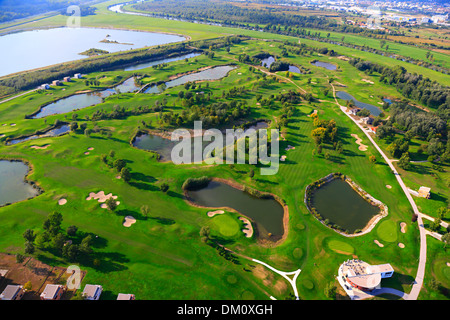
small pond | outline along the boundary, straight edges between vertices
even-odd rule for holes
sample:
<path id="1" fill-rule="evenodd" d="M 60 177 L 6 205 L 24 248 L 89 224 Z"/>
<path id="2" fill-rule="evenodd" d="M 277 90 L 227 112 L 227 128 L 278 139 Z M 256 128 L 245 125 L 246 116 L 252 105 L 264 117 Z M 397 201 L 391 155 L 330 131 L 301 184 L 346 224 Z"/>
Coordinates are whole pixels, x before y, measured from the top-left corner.
<path id="1" fill-rule="evenodd" d="M 358 229 L 362 230 L 373 217 L 380 213 L 380 208 L 372 205 L 368 202 L 360 195 L 346 182 L 340 179 L 334 179 L 314 191 L 311 199 L 313 205 L 324 220 L 328 219 L 331 224 L 335 224 L 352 233 Z"/>
<path id="2" fill-rule="evenodd" d="M 179 142 L 168 139 L 157 135 L 147 134 L 142 134 L 137 136 L 136 136 L 132 144 L 137 148 L 157 152 L 160 156 L 160 161 L 171 161 L 171 154 L 173 147 L 179 143 Z M 250 126 L 247 130 L 252 129 L 256 130 L 266 128 L 268 127 L 268 123 L 264 121 L 259 121 L 254 125 Z M 202 141 L 202 151 L 208 145 L 213 141 Z M 192 141 L 191 146 L 191 154 L 193 159 L 194 144 Z M 225 140 L 226 136 L 224 135 L 223 145 L 226 146 Z"/>
<path id="3" fill-rule="evenodd" d="M 357 100 L 351 95 L 346 92 L 342 91 L 337 91 L 336 94 L 337 97 L 344 100 L 352 100 L 355 106 L 359 108 L 363 108 L 369 110 L 372 115 L 374 116 L 378 116 L 380 115 L 382 111 L 377 107 L 373 105 L 366 103 L 361 102 Z"/>
<path id="4" fill-rule="evenodd" d="M 256 229 L 259 237 L 265 239 L 269 238 L 269 232 L 271 240 L 277 240 L 281 238 L 284 232 L 283 220 L 284 210 L 282 206 L 275 199 L 271 198 L 264 199 L 255 197 L 244 191 L 235 188 L 225 183 L 215 181 L 211 181 L 206 187 L 199 190 L 186 192 L 190 201 L 199 206 L 215 208 L 226 207 L 232 208 L 247 217 L 253 220 L 256 225 Z"/>
<path id="5" fill-rule="evenodd" d="M 165 83 L 167 89 L 168 88 L 173 87 L 184 84 L 188 82 L 191 82 L 207 80 L 217 80 L 221 79 L 226 76 L 232 70 L 237 68 L 234 66 L 219 66 L 211 68 L 205 70 L 185 75 Z M 160 93 L 160 89 L 156 86 L 153 86 L 144 91 L 144 93 Z"/>
<path id="6" fill-rule="evenodd" d="M 328 70 L 335 70 L 337 69 L 336 65 L 333 64 L 320 61 L 316 61 L 310 64 L 320 67 L 326 68 Z"/>
<path id="7" fill-rule="evenodd" d="M 48 131 L 45 133 L 41 134 L 37 134 L 22 138 L 16 139 L 11 140 L 6 143 L 8 145 L 12 145 L 26 141 L 47 137 L 53 137 L 58 136 L 70 131 L 70 126 L 66 124 L 64 124 Z"/>
<path id="8" fill-rule="evenodd" d="M 101 91 L 77 94 L 72 95 L 61 99 L 42 107 L 40 111 L 30 118 L 34 119 L 41 118 L 51 115 L 56 114 L 60 114 L 70 112 L 74 110 L 84 108 L 98 104 L 102 102 L 104 98 L 117 93 L 124 93 L 137 91 L 139 88 L 135 83 L 134 77 L 131 77 L 115 87 L 106 89 Z"/>
<path id="9" fill-rule="evenodd" d="M 10 203 L 18 202 L 35 196 L 40 192 L 29 184 L 24 181 L 24 179 L 28 172 L 28 167 L 24 162 L 19 161 L 0 160 L 0 206 Z"/>
<path id="10" fill-rule="evenodd" d="M 171 62 L 178 61 L 195 57 L 200 55 L 200 53 L 191 53 L 187 54 L 174 57 L 157 60 L 151 61 L 148 62 L 135 64 L 128 67 L 122 69 L 122 70 L 127 71 L 133 71 L 138 70 L 165 63 L 169 63 Z"/>

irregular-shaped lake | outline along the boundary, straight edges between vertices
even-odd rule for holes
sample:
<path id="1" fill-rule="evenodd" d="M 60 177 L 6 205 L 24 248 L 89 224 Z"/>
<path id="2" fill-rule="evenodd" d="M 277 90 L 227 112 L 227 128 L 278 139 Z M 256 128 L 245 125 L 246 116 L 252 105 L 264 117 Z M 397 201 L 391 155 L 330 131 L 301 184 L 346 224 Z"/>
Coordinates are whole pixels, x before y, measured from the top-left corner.
<path id="1" fill-rule="evenodd" d="M 356 99 L 351 95 L 346 92 L 342 91 L 337 91 L 336 94 L 337 97 L 344 100 L 352 100 L 355 106 L 359 108 L 363 108 L 369 110 L 371 114 L 375 116 L 379 116 L 380 115 L 382 111 L 377 107 L 373 105 L 366 103 L 361 102 Z"/>
<path id="2" fill-rule="evenodd" d="M 36 196 L 39 192 L 37 189 L 33 188 L 33 186 L 25 182 L 24 179 L 28 171 L 28 167 L 25 163 L 18 161 L 0 160 L 0 206 L 4 205 L 8 203 L 12 203 L 20 201 Z"/>
<path id="3" fill-rule="evenodd" d="M 244 191 L 235 188 L 225 183 L 215 181 L 211 181 L 206 187 L 199 190 L 186 192 L 188 196 L 193 203 L 200 206 L 217 208 L 224 207 L 229 207 L 250 218 L 255 222 L 259 238 L 269 238 L 269 232 L 272 240 L 281 238 L 284 232 L 283 220 L 284 214 L 284 209 L 275 199 L 271 198 L 264 199 L 255 197 Z"/>
<path id="4" fill-rule="evenodd" d="M 27 31 L 0 36 L 1 59 L 0 60 L 0 76 L 6 75 L 17 72 L 38 68 L 69 61 L 81 59 L 84 57 L 80 53 L 91 48 L 101 49 L 110 52 L 114 52 L 140 48 L 148 46 L 159 45 L 186 40 L 182 36 L 166 34 L 124 30 L 120 30 L 97 28 L 71 28 L 63 27 L 50 29 Z M 103 40 L 109 40 L 105 42 L 100 42 Z"/>

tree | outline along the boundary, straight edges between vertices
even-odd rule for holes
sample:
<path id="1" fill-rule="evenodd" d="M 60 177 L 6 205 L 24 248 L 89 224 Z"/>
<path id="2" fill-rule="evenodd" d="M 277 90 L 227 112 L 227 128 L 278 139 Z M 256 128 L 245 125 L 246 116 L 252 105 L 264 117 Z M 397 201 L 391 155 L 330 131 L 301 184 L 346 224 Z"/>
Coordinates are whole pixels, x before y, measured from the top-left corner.
<path id="1" fill-rule="evenodd" d="M 67 234 L 70 236 L 75 236 L 78 230 L 78 227 L 74 226 L 76 225 L 72 225 L 68 227 L 67 230 Z"/>
<path id="2" fill-rule="evenodd" d="M 442 240 L 444 244 L 444 248 L 448 247 L 447 246 L 450 242 L 450 233 L 448 232 L 444 234 L 441 239 Z"/>
<path id="3" fill-rule="evenodd" d="M 29 281 L 25 283 L 23 287 L 24 290 L 27 291 L 31 291 L 32 289 L 32 285 L 31 281 Z"/>
<path id="4" fill-rule="evenodd" d="M 252 168 L 249 173 L 249 177 L 252 178 L 254 177 L 254 171 Z"/>
<path id="5" fill-rule="evenodd" d="M 61 213 L 55 211 L 49 214 L 47 219 L 44 222 L 43 228 L 52 236 L 56 235 L 60 230 L 63 218 Z"/>
<path id="6" fill-rule="evenodd" d="M 28 229 L 24 232 L 23 236 L 25 240 L 30 242 L 34 242 L 34 241 L 36 237 L 36 235 L 32 229 Z"/>
<path id="7" fill-rule="evenodd" d="M 78 245 L 74 244 L 68 244 L 64 246 L 62 251 L 62 255 L 70 261 L 76 261 L 79 255 L 79 249 Z"/>
<path id="8" fill-rule="evenodd" d="M 369 158 L 372 163 L 376 163 L 376 161 L 377 161 L 375 156 L 373 155 L 372 154 Z"/>
<path id="9" fill-rule="evenodd" d="M 79 251 L 85 254 L 89 254 L 93 251 L 91 247 L 93 240 L 93 239 L 92 235 L 89 235 L 84 238 L 79 246 Z"/>
<path id="10" fill-rule="evenodd" d="M 107 205 L 108 210 L 113 211 L 117 208 L 117 204 L 115 200 L 111 197 L 109 198 L 105 201 L 106 207 Z"/>
<path id="11" fill-rule="evenodd" d="M 325 128 L 319 127 L 320 128 L 313 129 L 311 133 L 311 135 L 316 145 L 320 145 L 323 142 L 325 138 L 326 130 Z"/>
<path id="12" fill-rule="evenodd" d="M 126 166 L 126 162 L 122 159 L 116 159 L 113 164 L 113 167 L 118 171 L 116 172 L 121 172 L 122 169 Z"/>
<path id="13" fill-rule="evenodd" d="M 164 182 L 164 184 L 163 182 L 160 186 L 160 190 L 165 193 L 169 190 L 169 186 L 168 184 Z"/>
<path id="14" fill-rule="evenodd" d="M 202 226 L 200 230 L 200 235 L 202 242 L 206 243 L 207 242 L 210 240 L 210 227 L 208 226 Z"/>
<path id="15" fill-rule="evenodd" d="M 336 295 L 336 289 L 337 289 L 335 284 L 331 282 L 332 283 L 327 284 L 324 290 L 324 292 L 327 297 L 331 299 L 334 299 Z"/>
<path id="16" fill-rule="evenodd" d="M 121 169 L 120 174 L 121 178 L 127 183 L 131 180 L 131 174 L 129 169 L 125 167 Z"/>
<path id="17" fill-rule="evenodd" d="M 27 241 L 25 244 L 25 248 L 24 252 L 27 254 L 33 254 L 35 251 L 35 247 L 32 242 Z"/>
<path id="18" fill-rule="evenodd" d="M 78 128 L 78 123 L 76 122 L 71 122 L 70 125 L 70 130 L 72 131 L 76 131 Z"/>
<path id="19" fill-rule="evenodd" d="M 147 218 L 149 213 L 150 213 L 150 211 L 148 205 L 142 205 L 140 209 L 141 212 L 144 217 Z"/>
<path id="20" fill-rule="evenodd" d="M 398 166 L 403 169 L 406 170 L 410 168 L 410 160 L 409 153 L 407 152 L 403 153 L 403 154 L 398 162 Z"/>
<path id="21" fill-rule="evenodd" d="M 62 252 L 62 250 L 64 246 L 66 240 L 63 234 L 62 233 L 58 233 L 55 237 L 52 238 L 51 243 L 52 247 L 60 252 Z"/>

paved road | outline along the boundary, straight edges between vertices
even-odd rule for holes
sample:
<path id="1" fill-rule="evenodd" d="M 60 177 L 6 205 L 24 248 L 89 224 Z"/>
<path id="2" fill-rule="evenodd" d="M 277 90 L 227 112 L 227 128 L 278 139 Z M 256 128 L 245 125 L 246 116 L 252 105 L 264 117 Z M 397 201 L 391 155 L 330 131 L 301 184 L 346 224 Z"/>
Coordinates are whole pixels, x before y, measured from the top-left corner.
<path id="1" fill-rule="evenodd" d="M 30 90 L 15 96 L 8 98 L 4 100 L 0 101 L 0 104 L 14 99 L 21 96 L 25 95 L 34 91 L 38 90 L 37 87 L 36 89 Z"/>
<path id="2" fill-rule="evenodd" d="M 336 103 L 345 114 L 361 129 L 369 140 L 375 147 L 384 159 L 391 169 L 412 207 L 414 212 L 418 217 L 417 221 L 418 221 L 420 236 L 420 248 L 419 261 L 418 268 L 414 284 L 413 284 L 411 292 L 407 295 L 403 297 L 408 300 L 416 300 L 422 287 L 425 272 L 426 258 L 426 252 L 427 248 L 426 243 L 426 238 L 427 232 L 423 224 L 422 217 L 422 213 L 418 209 L 413 199 L 396 168 L 393 166 L 392 162 L 381 149 L 370 135 L 368 131 L 363 128 L 351 115 L 346 112 L 346 107 L 339 104 L 335 94 L 335 86 L 331 83 L 333 90 L 333 95 Z"/>

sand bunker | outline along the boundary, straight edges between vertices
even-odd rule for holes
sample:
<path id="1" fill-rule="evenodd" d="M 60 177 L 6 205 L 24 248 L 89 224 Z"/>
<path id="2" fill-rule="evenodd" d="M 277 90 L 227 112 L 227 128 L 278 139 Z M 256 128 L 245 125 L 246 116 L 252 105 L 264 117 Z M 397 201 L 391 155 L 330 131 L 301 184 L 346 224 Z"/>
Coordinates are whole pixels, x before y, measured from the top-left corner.
<path id="1" fill-rule="evenodd" d="M 361 151 L 366 151 L 368 147 L 368 146 L 361 143 L 362 140 L 358 137 L 359 136 L 355 134 L 351 134 L 352 137 L 356 139 L 356 142 L 359 146 L 358 150 L 359 149 Z"/>
<path id="2" fill-rule="evenodd" d="M 398 243 L 398 246 L 401 248 L 405 248 L 405 245 L 402 243 Z"/>
<path id="3" fill-rule="evenodd" d="M 224 210 L 217 210 L 215 211 L 210 211 L 207 213 L 208 217 L 212 217 L 219 214 L 223 214 L 224 212 Z"/>
<path id="4" fill-rule="evenodd" d="M 85 155 L 89 155 L 91 153 L 87 152 L 84 152 Z"/>
<path id="5" fill-rule="evenodd" d="M 362 81 L 370 84 L 374 84 L 374 82 L 367 79 L 361 79 Z"/>
<path id="6" fill-rule="evenodd" d="M 63 205 L 67 203 L 67 200 L 64 198 L 62 198 L 58 200 L 58 204 L 60 205 Z"/>
<path id="7" fill-rule="evenodd" d="M 12 126 L 16 126 L 16 124 L 14 123 L 9 124 Z"/>
<path id="8" fill-rule="evenodd" d="M 405 222 L 401 222 L 400 224 L 401 228 L 401 232 L 404 233 L 406 232 L 406 223 Z"/>
<path id="9" fill-rule="evenodd" d="M 91 151 L 95 149 L 93 147 L 89 147 L 88 150 Z"/>
<path id="10" fill-rule="evenodd" d="M 36 149 L 45 149 L 51 145 L 49 144 L 47 144 L 43 146 L 38 146 L 34 145 L 29 148 Z"/>
<path id="11" fill-rule="evenodd" d="M 114 199 L 117 199 L 117 196 L 113 196 L 112 193 L 105 195 L 104 191 L 100 191 L 97 193 L 91 192 L 87 198 L 85 199 L 88 200 L 95 199 L 99 201 L 97 202 L 104 202 L 111 197 Z"/>
<path id="12" fill-rule="evenodd" d="M 253 228 L 250 221 L 246 218 L 242 217 L 239 217 L 239 220 L 243 221 L 244 225 L 245 228 L 242 230 L 246 237 L 248 238 L 252 237 L 253 233 Z"/>
<path id="13" fill-rule="evenodd" d="M 290 145 L 288 145 L 286 149 L 285 147 L 285 150 L 288 151 L 292 149 L 292 150 L 296 148 L 295 147 Z"/>
<path id="14" fill-rule="evenodd" d="M 0 134 L 0 138 L 6 137 L 5 136 L 5 134 Z"/>
<path id="15" fill-rule="evenodd" d="M 136 222 L 136 219 L 132 216 L 126 216 L 125 219 L 124 223 L 123 221 L 123 226 L 128 227 L 129 227 Z"/>
<path id="16" fill-rule="evenodd" d="M 284 156 L 281 156 L 280 161 L 283 161 L 284 162 L 286 158 L 286 155 L 282 155 Z"/>
<path id="17" fill-rule="evenodd" d="M 393 187 L 390 185 L 386 185 L 386 188 L 391 189 Z"/>
<path id="18" fill-rule="evenodd" d="M 378 241 L 379 240 L 374 240 L 374 241 L 379 247 L 383 247 L 385 246 Z"/>

